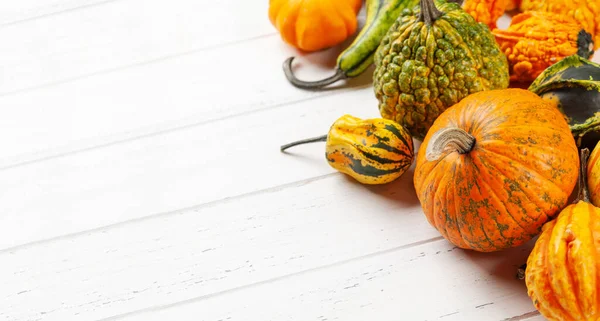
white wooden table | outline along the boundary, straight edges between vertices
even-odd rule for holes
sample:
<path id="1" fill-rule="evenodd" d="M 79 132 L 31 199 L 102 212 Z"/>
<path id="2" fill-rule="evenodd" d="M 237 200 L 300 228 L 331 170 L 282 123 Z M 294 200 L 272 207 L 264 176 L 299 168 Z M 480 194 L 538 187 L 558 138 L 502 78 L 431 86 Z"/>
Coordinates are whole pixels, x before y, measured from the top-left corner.
<path id="1" fill-rule="evenodd" d="M 393 184 L 375 187 L 363 186 L 330 168 L 324 160 L 324 144 L 299 146 L 282 155 L 278 146 L 297 139 L 325 134 L 331 123 L 346 112 L 362 118 L 379 117 L 369 72 L 339 89 L 311 93 L 291 86 L 284 78 L 280 65 L 286 57 L 299 54 L 281 41 L 267 18 L 268 1 L 148 0 L 22 0 L 0 2 L 0 320 L 244 320 L 346 320 L 541 320 L 527 296 L 523 282 L 515 278 L 516 268 L 526 260 L 530 245 L 503 253 L 481 254 L 454 248 L 427 223 L 414 193 L 411 170 Z M 298 58 L 298 76 L 310 80 L 329 75 L 340 47 Z"/>

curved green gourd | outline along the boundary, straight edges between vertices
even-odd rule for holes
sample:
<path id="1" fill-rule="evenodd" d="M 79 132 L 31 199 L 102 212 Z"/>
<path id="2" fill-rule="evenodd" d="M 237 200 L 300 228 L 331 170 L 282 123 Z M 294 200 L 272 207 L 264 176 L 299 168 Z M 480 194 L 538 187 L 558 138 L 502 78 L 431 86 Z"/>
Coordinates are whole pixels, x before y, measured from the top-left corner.
<path id="1" fill-rule="evenodd" d="M 292 70 L 292 63 L 295 57 L 290 57 L 284 61 L 283 66 L 284 72 L 289 82 L 298 88 L 307 89 L 318 89 L 326 86 L 343 79 L 359 76 L 373 63 L 373 56 L 381 40 L 387 31 L 404 9 L 412 7 L 417 4 L 419 0 L 366 0 L 366 19 L 365 24 L 353 42 L 338 56 L 334 75 L 325 79 L 317 81 L 302 81 L 295 76 Z"/>

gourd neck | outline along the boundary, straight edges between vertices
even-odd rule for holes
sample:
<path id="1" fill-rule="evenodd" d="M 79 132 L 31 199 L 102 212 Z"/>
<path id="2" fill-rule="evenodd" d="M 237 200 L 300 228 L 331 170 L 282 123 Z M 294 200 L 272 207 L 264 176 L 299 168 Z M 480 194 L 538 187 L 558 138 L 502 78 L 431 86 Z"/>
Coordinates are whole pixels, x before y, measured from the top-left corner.
<path id="1" fill-rule="evenodd" d="M 431 26 L 436 20 L 440 18 L 443 13 L 437 8 L 433 0 L 420 0 L 420 5 L 421 11 L 419 16 L 419 20 L 424 22 L 426 25 Z"/>
<path id="2" fill-rule="evenodd" d="M 588 158 L 590 153 L 588 148 L 580 149 L 580 164 L 578 184 L 579 184 L 579 190 L 577 198 L 575 201 L 575 203 L 582 201 L 590 203 L 589 193 L 587 183 L 587 168 Z"/>
<path id="3" fill-rule="evenodd" d="M 453 152 L 457 152 L 460 154 L 465 154 L 471 151 L 475 143 L 475 138 L 469 133 L 460 128 L 454 127 L 450 127 L 437 131 L 431 138 L 426 149 L 426 159 L 429 161 L 434 161 L 439 159 L 444 153 Z"/>

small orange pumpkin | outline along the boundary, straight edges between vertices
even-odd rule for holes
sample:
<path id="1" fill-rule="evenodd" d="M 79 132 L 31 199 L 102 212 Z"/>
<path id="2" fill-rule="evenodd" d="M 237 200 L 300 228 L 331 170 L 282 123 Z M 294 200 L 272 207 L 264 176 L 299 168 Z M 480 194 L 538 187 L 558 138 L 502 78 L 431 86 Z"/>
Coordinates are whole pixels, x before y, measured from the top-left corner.
<path id="1" fill-rule="evenodd" d="M 279 32 L 282 40 L 292 46 L 305 51 L 315 51 L 334 46 L 342 42 L 357 31 L 357 15 L 362 6 L 362 0 L 270 0 L 268 16 L 271 22 Z"/>
<path id="2" fill-rule="evenodd" d="M 538 96 L 524 89 L 511 88 L 478 92 L 470 95 L 446 110 L 436 119 L 423 141 L 416 159 L 414 186 L 425 215 L 430 223 L 449 241 L 458 247 L 483 252 L 491 252 L 521 245 L 539 234 L 542 225 L 557 214 L 567 203 L 570 195 L 576 185 L 579 165 L 577 148 L 569 127 L 564 117 L 558 109 Z"/>
<path id="3" fill-rule="evenodd" d="M 586 172 L 585 168 L 589 150 L 586 148 L 581 151 L 581 170 L 579 188 L 580 193 L 576 201 L 562 210 L 556 219 L 545 224 L 528 258 L 525 273 L 525 280 L 529 296 L 537 310 L 547 319 L 553 321 L 569 321 L 600 320 L 600 252 L 600 208 L 589 203 L 586 180 Z"/>

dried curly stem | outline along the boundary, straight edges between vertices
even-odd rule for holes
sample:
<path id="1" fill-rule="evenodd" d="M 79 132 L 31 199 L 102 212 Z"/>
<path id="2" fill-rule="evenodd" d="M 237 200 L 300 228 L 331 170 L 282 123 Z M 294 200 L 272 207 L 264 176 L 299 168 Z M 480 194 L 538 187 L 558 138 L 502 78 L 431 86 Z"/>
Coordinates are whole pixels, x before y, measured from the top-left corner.
<path id="1" fill-rule="evenodd" d="M 284 61 L 283 66 L 284 73 L 287 79 L 290 83 L 296 87 L 304 89 L 319 89 L 338 81 L 348 78 L 344 72 L 337 68 L 335 74 L 327 78 L 321 80 L 315 81 L 305 81 L 298 79 L 295 75 L 292 70 L 292 63 L 295 57 L 290 57 Z"/>
<path id="2" fill-rule="evenodd" d="M 589 193 L 587 185 L 587 168 L 588 158 L 590 153 L 588 148 L 580 149 L 580 170 L 578 182 L 579 186 L 579 192 L 577 198 L 574 202 L 582 201 L 590 203 Z"/>
<path id="3" fill-rule="evenodd" d="M 280 147 L 280 151 L 282 151 L 282 152 L 291 147 L 303 144 L 318 142 L 324 142 L 328 139 L 328 135 L 323 135 L 321 136 L 315 137 L 301 140 L 286 144 Z"/>
<path id="4" fill-rule="evenodd" d="M 438 131 L 430 138 L 426 151 L 426 159 L 429 161 L 434 161 L 440 158 L 446 151 L 455 151 L 461 154 L 465 154 L 472 150 L 475 143 L 475 138 L 470 134 L 462 129 L 455 127 L 450 127 Z"/>

